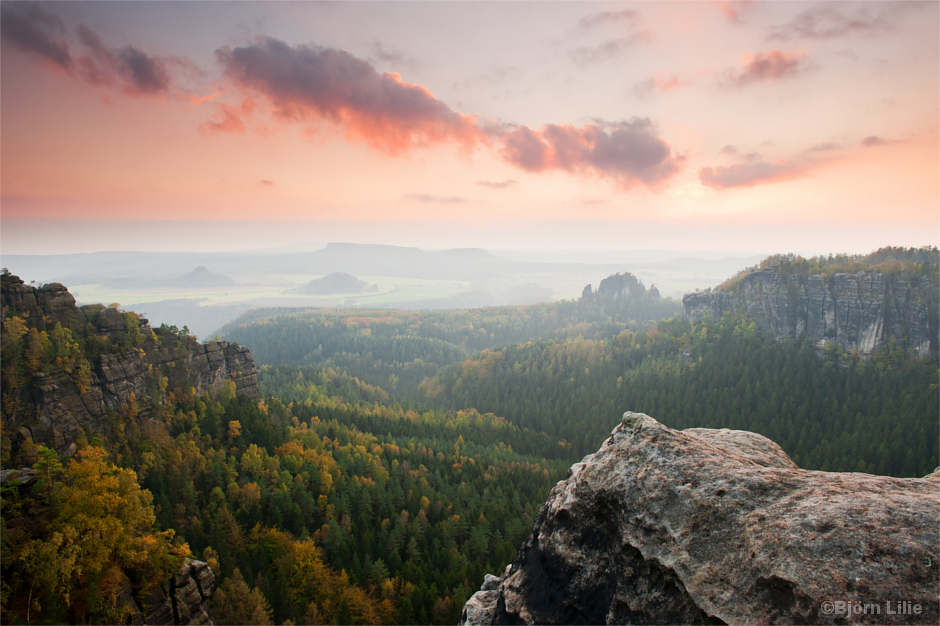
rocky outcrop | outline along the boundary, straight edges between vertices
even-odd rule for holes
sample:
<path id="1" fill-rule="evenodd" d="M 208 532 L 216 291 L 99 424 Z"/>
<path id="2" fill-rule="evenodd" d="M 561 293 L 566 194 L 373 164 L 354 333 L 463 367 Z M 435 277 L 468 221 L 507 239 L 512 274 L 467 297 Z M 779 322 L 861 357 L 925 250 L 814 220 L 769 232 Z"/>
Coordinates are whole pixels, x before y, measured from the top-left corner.
<path id="1" fill-rule="evenodd" d="M 0 293 L 0 317 L 5 319 L 8 312 L 18 314 L 30 326 L 34 326 L 41 329 L 54 327 L 56 323 L 61 323 L 63 327 L 73 329 L 83 326 L 87 321 L 82 310 L 76 307 L 74 298 L 61 283 L 48 283 L 37 288 L 23 283 L 18 277 L 5 275 Z"/>
<path id="2" fill-rule="evenodd" d="M 76 432 L 82 428 L 91 433 L 106 434 L 110 423 L 108 413 L 129 404 L 133 396 L 135 402 L 160 389 L 161 378 L 166 377 L 168 382 L 160 396 L 189 381 L 198 394 L 209 389 L 220 390 L 228 379 L 235 383 L 236 395 L 259 396 L 258 382 L 253 360 L 247 348 L 221 341 L 211 341 L 201 344 L 191 338 L 184 337 L 180 340 L 172 340 L 169 347 L 152 344 L 145 347 L 117 354 L 101 355 L 91 377 L 91 384 L 82 392 L 69 375 L 58 369 L 48 374 L 35 374 L 32 378 L 32 399 L 35 418 L 24 424 L 29 430 L 34 441 L 49 444 L 62 454 L 70 454 Z M 141 405 L 140 418 L 148 417 L 147 405 Z"/>
<path id="3" fill-rule="evenodd" d="M 643 414 L 627 413 L 597 453 L 584 457 L 550 493 L 517 557 L 501 578 L 489 577 L 464 608 L 461 624 L 569 623 L 723 624 L 752 623 L 878 624 L 938 623 L 940 616 L 938 573 L 940 566 L 940 470 L 922 479 L 901 479 L 854 473 L 833 473 L 799 470 L 777 445 L 758 434 L 700 429 L 674 431 Z"/>
<path id="4" fill-rule="evenodd" d="M 206 624 L 215 624 L 209 612 L 209 601 L 215 588 L 215 574 L 206 562 L 187 558 L 182 567 L 169 581 L 169 588 L 155 586 L 143 601 L 128 598 L 130 618 L 129 624 L 150 626 L 189 625 L 198 626 Z"/>
<path id="5" fill-rule="evenodd" d="M 582 292 L 582 300 L 593 300 L 612 303 L 646 298 L 650 295 L 642 282 L 629 272 L 624 272 L 611 275 L 602 279 L 596 291 L 591 292 L 591 285 L 587 285 Z M 658 299 L 658 289 L 656 293 Z"/>
<path id="6" fill-rule="evenodd" d="M 31 468 L 25 467 L 17 469 L 0 470 L 0 487 L 5 487 L 14 485 L 27 486 L 37 480 L 36 471 Z"/>
<path id="7" fill-rule="evenodd" d="M 2 292 L 2 316 L 5 321 L 15 314 L 29 326 L 51 331 L 58 322 L 89 344 L 95 341 L 108 347 L 102 355 L 91 359 L 88 380 L 76 382 L 75 373 L 53 365 L 43 372 L 34 373 L 16 389 L 8 389 L 8 381 L 4 381 L 4 393 L 14 397 L 18 407 L 12 424 L 34 441 L 54 447 L 60 454 L 71 454 L 76 433 L 82 428 L 89 434 L 107 435 L 112 421 L 110 415 L 136 402 L 142 420 L 148 417 L 148 403 L 142 402 L 148 396 L 162 401 L 173 388 L 192 386 L 198 394 L 209 390 L 220 391 L 228 381 L 234 382 L 236 394 L 256 398 L 260 395 L 254 361 L 248 349 L 235 343 L 212 341 L 201 343 L 191 336 L 172 334 L 155 334 L 145 318 L 131 317 L 115 308 L 96 305 L 76 307 L 74 298 L 58 283 L 37 288 L 24 285 L 14 277 L 5 274 Z"/>
<path id="8" fill-rule="evenodd" d="M 731 291 L 718 289 L 687 294 L 683 299 L 684 314 L 694 324 L 709 316 L 717 320 L 727 313 L 740 314 L 753 319 L 759 328 L 779 341 L 809 339 L 817 349 L 823 349 L 829 342 L 846 352 L 855 350 L 866 356 L 893 339 L 898 345 L 912 350 L 922 356 L 937 355 L 940 348 L 940 325 L 937 318 L 937 287 L 925 276 L 912 280 L 910 284 L 897 274 L 888 275 L 876 270 L 864 270 L 854 274 L 837 273 L 826 279 L 816 274 L 803 279 L 796 275 L 782 276 L 774 266 L 748 273 Z"/>

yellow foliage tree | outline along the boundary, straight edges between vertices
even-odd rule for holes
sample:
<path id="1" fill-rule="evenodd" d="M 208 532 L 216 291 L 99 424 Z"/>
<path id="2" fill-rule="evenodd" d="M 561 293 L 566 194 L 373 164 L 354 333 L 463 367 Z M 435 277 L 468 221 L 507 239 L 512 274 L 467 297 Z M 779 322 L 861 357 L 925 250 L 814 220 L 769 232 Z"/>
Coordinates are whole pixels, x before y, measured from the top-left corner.
<path id="1" fill-rule="evenodd" d="M 154 530 L 155 518 L 150 491 L 140 489 L 134 472 L 116 467 L 108 461 L 106 452 L 98 447 L 89 446 L 78 452 L 61 476 L 42 486 L 42 500 L 47 500 L 52 519 L 32 539 L 12 548 L 11 560 L 19 571 L 15 579 L 22 582 L 26 603 L 22 616 L 28 620 L 43 619 L 43 604 L 65 606 L 68 618 L 72 623 L 95 621 L 104 623 L 123 622 L 132 610 L 124 591 L 130 581 L 128 573 L 133 572 L 135 579 L 144 581 L 144 587 L 151 587 L 164 581 L 169 573 L 176 571 L 190 553 L 188 545 L 172 545 L 173 531 L 158 532 Z M 51 452 L 40 447 L 41 461 L 34 467 L 42 472 Z"/>

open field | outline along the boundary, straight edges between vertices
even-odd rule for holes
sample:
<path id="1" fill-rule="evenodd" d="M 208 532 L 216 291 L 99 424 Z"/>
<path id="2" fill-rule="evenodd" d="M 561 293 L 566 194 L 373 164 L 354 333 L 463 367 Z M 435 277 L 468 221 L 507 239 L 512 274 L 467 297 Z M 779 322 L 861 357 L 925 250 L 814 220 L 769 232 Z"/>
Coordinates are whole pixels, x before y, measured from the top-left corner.
<path id="1" fill-rule="evenodd" d="M 444 298 L 469 290 L 472 284 L 465 281 L 447 281 L 413 278 L 373 276 L 361 276 L 362 281 L 379 286 L 376 291 L 319 295 L 301 294 L 283 285 L 291 283 L 303 285 L 320 275 L 270 275 L 271 284 L 265 285 L 248 284 L 210 288 L 167 288 L 119 289 L 100 283 L 70 286 L 70 290 L 80 304 L 116 302 L 123 306 L 144 304 L 179 299 L 197 300 L 200 306 L 224 305 L 242 303 L 269 306 L 338 306 L 353 300 L 360 304 L 374 305 Z"/>

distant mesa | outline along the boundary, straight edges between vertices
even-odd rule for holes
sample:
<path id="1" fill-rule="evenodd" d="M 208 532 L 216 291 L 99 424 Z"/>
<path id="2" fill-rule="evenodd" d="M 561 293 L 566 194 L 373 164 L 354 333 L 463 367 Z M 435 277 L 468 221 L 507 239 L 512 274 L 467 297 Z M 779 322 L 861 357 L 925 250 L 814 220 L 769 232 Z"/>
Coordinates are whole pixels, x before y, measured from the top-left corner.
<path id="1" fill-rule="evenodd" d="M 370 288 L 366 281 L 360 280 L 350 274 L 343 272 L 335 272 L 320 278 L 312 280 L 299 290 L 301 293 L 322 295 L 360 293 L 370 290 L 376 290 L 375 285 Z"/>

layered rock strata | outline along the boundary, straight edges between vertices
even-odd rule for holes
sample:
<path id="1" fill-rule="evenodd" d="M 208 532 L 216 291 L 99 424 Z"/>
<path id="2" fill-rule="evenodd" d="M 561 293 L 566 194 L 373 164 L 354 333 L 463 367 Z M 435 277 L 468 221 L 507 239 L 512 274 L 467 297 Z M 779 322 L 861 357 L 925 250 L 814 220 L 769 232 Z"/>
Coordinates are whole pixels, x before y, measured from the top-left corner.
<path id="1" fill-rule="evenodd" d="M 201 343 L 191 336 L 155 335 L 145 318 L 138 318 L 136 331 L 143 339 L 138 346 L 104 354 L 91 362 L 90 382 L 81 389 L 62 368 L 52 366 L 47 372 L 33 374 L 27 383 L 14 391 L 18 405 L 16 425 L 21 435 L 53 447 L 61 454 L 69 454 L 77 431 L 84 428 L 88 434 L 106 435 L 110 426 L 109 413 L 127 406 L 133 399 L 141 405 L 140 418 L 148 418 L 145 397 L 157 394 L 161 400 L 176 387 L 192 386 L 198 395 L 207 390 L 220 391 L 229 380 L 235 383 L 235 394 L 256 398 L 260 395 L 254 361 L 248 349 L 235 343 L 212 341 Z M 55 283 L 37 288 L 8 280 L 3 285 L 0 313 L 5 321 L 14 314 L 22 318 L 27 325 L 50 330 L 58 323 L 80 337 L 94 335 L 113 342 L 130 332 L 121 311 L 99 305 L 76 306 L 75 298 L 62 285 Z"/>
<path id="2" fill-rule="evenodd" d="M 209 602 L 215 587 L 215 574 L 206 562 L 187 558 L 182 567 L 169 581 L 169 588 L 155 587 L 143 602 L 129 599 L 130 624 L 154 626 L 185 625 L 199 626 L 206 624 L 215 624 L 209 612 Z"/>
<path id="3" fill-rule="evenodd" d="M 778 446 L 763 436 L 735 431 L 698 429 L 675 431 L 642 414 L 627 413 L 600 450 L 572 467 L 567 477 L 551 491 L 517 557 L 500 578 L 490 576 L 463 609 L 461 624 L 741 623 L 890 624 L 940 622 L 938 571 L 940 564 L 940 470 L 922 479 L 901 479 L 854 473 L 833 473 L 799 470 Z"/>
<path id="4" fill-rule="evenodd" d="M 709 316 L 717 320 L 727 313 L 741 314 L 753 319 L 761 330 L 770 333 L 777 341 L 808 339 L 819 349 L 832 342 L 844 351 L 856 350 L 865 356 L 894 339 L 899 346 L 911 349 L 921 356 L 937 355 L 940 344 L 940 325 L 937 318 L 937 286 L 924 276 L 909 284 L 899 275 L 887 275 L 875 270 L 866 270 L 853 274 L 837 273 L 825 281 L 819 276 L 811 276 L 804 280 L 795 275 L 783 276 L 773 266 L 747 274 L 732 292 L 718 289 L 686 294 L 683 299 L 684 314 L 694 324 Z"/>

